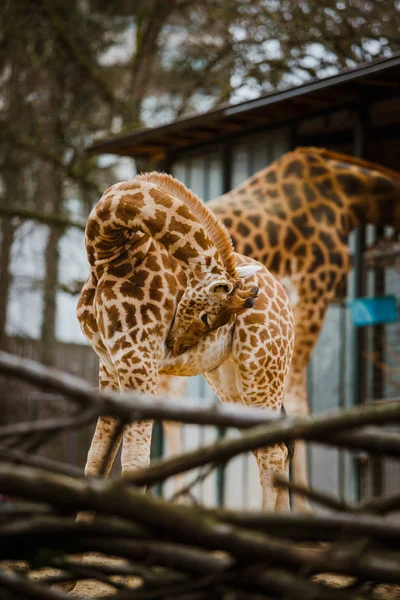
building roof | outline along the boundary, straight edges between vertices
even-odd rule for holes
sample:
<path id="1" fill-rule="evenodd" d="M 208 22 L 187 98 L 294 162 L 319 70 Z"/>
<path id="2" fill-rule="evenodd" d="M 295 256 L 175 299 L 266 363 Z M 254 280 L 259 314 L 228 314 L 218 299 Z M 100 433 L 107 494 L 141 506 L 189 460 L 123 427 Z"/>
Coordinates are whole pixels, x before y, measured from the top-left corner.
<path id="1" fill-rule="evenodd" d="M 127 156 L 152 158 L 158 161 L 169 154 L 209 144 L 214 144 L 233 137 L 258 131 L 314 115 L 332 111 L 342 107 L 357 106 L 364 103 L 400 94 L 400 51 L 391 57 L 372 61 L 353 69 L 344 70 L 335 75 L 322 79 L 309 81 L 303 85 L 276 92 L 264 94 L 256 99 L 242 102 L 235 105 L 224 105 L 210 111 L 180 118 L 168 124 L 153 128 L 139 128 L 125 134 L 95 141 L 86 151 L 97 154 L 108 153 Z"/>

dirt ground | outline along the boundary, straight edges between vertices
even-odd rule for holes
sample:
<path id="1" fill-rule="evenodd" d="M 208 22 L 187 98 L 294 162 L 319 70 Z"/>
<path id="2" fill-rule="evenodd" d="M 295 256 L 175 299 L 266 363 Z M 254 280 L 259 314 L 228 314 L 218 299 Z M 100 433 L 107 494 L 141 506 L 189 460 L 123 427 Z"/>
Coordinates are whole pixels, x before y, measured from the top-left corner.
<path id="1" fill-rule="evenodd" d="M 71 593 L 71 597 L 94 598 L 98 598 L 107 594 L 112 597 L 116 590 L 105 584 L 94 580 L 87 580 L 79 582 Z M 388 585 L 381 585 L 376 588 L 374 597 L 378 600 L 400 600 L 400 586 Z M 322 575 L 315 579 L 328 583 L 331 587 L 338 588 L 342 587 L 350 583 L 350 579 L 345 577 L 330 575 Z M 41 580 L 55 575 L 57 571 L 50 569 L 41 569 L 43 570 L 31 572 L 31 578 L 34 580 Z M 96 554 L 91 554 L 84 557 L 84 562 L 102 564 L 111 564 L 110 559 Z M 139 582 L 137 578 L 126 578 L 124 584 L 135 588 Z M 122 581 L 122 577 L 114 577 L 115 581 Z M 17 567 L 23 568 L 21 562 Z M 12 564 L 2 565 L 8 567 Z M 112 564 L 117 564 L 117 559 Z M 300 598 L 297 600 L 304 600 Z"/>

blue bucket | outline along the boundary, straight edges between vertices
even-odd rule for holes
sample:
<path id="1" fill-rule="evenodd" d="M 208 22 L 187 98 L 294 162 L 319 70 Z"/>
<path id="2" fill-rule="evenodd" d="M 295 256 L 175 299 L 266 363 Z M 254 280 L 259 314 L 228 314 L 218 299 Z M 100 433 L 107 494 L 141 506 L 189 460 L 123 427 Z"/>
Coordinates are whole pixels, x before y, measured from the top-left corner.
<path id="1" fill-rule="evenodd" d="M 350 307 L 351 315 L 354 325 L 358 327 L 371 325 L 375 325 L 381 323 L 390 323 L 398 320 L 398 315 L 397 300 L 395 296 L 390 296 L 374 297 L 356 298 L 348 302 L 348 306 Z"/>

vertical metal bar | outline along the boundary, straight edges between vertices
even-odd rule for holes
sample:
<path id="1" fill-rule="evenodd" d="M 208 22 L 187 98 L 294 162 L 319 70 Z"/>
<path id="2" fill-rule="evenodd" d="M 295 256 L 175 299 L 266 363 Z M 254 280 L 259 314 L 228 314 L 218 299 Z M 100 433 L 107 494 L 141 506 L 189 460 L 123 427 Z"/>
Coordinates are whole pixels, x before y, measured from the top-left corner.
<path id="1" fill-rule="evenodd" d="M 383 389 L 384 391 L 383 380 L 384 374 L 379 366 L 384 363 L 384 355 L 385 325 L 375 325 L 372 330 L 372 350 L 374 358 L 374 362 L 372 366 L 372 395 L 373 399 L 379 399 L 383 397 Z M 384 491 L 384 480 L 383 457 L 376 456 L 371 458 L 372 492 L 373 496 L 381 496 Z M 375 297 L 381 295 L 385 292 L 385 272 L 384 268 L 375 268 L 374 273 L 373 291 Z M 375 240 L 384 235 L 384 228 L 377 226 L 375 229 Z"/>
<path id="2" fill-rule="evenodd" d="M 353 327 L 352 335 L 353 381 L 352 405 L 357 405 L 365 401 L 365 387 L 364 382 L 365 366 L 365 362 L 362 356 L 362 350 L 364 346 L 365 338 L 365 333 L 362 328 Z M 353 297 L 359 297 L 365 294 L 365 277 L 363 261 L 363 254 L 365 247 L 365 226 L 360 226 L 355 232 L 353 287 L 352 293 Z M 353 151 L 355 156 L 359 158 L 367 158 L 368 111 L 367 107 L 363 107 L 355 113 L 354 130 L 354 146 Z M 361 495 L 360 474 L 359 466 L 357 462 L 357 475 L 356 480 L 358 484 L 358 488 L 356 494 L 359 499 Z"/>
<path id="3" fill-rule="evenodd" d="M 222 171 L 223 179 L 222 183 L 223 189 L 223 193 L 226 193 L 230 191 L 232 186 L 232 150 L 230 144 L 224 144 L 222 148 Z"/>
<path id="4" fill-rule="evenodd" d="M 203 163 L 204 172 L 203 185 L 203 198 L 204 202 L 206 202 L 210 200 L 210 174 L 211 158 L 209 153 L 205 155 Z"/>
<path id="5" fill-rule="evenodd" d="M 342 303 L 339 308 L 340 331 L 339 335 L 341 341 L 339 355 L 339 394 L 338 403 L 339 409 L 343 409 L 346 407 L 345 402 L 345 391 L 346 369 L 346 314 L 344 305 Z M 344 450 L 339 450 L 339 495 L 344 501 L 346 494 L 346 455 Z"/>
<path id="6" fill-rule="evenodd" d="M 361 404 L 365 399 L 362 376 L 365 368 L 362 357 L 362 350 L 364 339 L 364 332 L 362 328 L 354 328 L 354 371 L 353 404 Z M 363 261 L 363 254 L 365 247 L 365 226 L 360 226 L 355 233 L 354 272 L 353 296 L 358 297 L 365 294 L 365 275 Z M 368 112 L 364 108 L 356 113 L 354 132 L 354 155 L 359 158 L 367 158 L 367 152 Z"/>
<path id="7" fill-rule="evenodd" d="M 162 425 L 161 421 L 156 421 L 153 426 L 152 445 L 152 452 L 153 458 L 160 459 L 163 457 L 164 451 L 164 438 Z M 163 493 L 163 487 L 162 483 L 157 483 L 155 487 L 155 491 L 158 496 L 162 497 Z"/>

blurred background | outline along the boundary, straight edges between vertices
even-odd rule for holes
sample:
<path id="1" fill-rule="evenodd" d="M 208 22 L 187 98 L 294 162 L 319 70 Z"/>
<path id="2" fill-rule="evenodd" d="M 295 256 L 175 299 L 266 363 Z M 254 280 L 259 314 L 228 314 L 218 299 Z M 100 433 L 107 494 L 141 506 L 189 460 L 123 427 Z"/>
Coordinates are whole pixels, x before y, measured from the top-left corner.
<path id="1" fill-rule="evenodd" d="M 74 373 L 97 383 L 97 359 L 80 332 L 74 312 L 81 284 L 89 274 L 83 240 L 85 218 L 106 188 L 116 181 L 131 178 L 137 170 L 162 169 L 172 172 L 206 200 L 233 187 L 296 145 L 317 145 L 363 156 L 396 169 L 400 150 L 399 59 L 400 41 L 400 2 L 391 0 L 205 0 L 197 3 L 190 0 L 68 0 L 4 0 L 0 9 L 0 348 Z M 373 365 L 361 372 L 355 360 L 351 326 L 344 301 L 347 294 L 345 285 L 342 298 L 332 307 L 310 368 L 310 395 L 314 409 L 325 409 L 400 395 L 400 376 L 393 366 L 399 341 L 398 329 L 370 333 L 371 352 L 385 339 L 385 361 L 391 363 L 390 377 Z M 382 480 L 382 468 L 372 465 L 365 471 L 362 455 L 355 463 L 346 454 L 319 450 L 310 457 L 313 475 L 326 488 L 345 495 L 360 495 L 360 490 L 383 489 L 393 474 Z M 1 379 L 2 408 L 0 418 L 3 422 L 41 418 L 67 410 L 62 399 Z M 250 478 L 257 477 L 255 465 L 239 458 L 228 474 L 220 472 L 208 481 L 210 501 L 224 502 L 224 486 L 243 476 L 242 492 L 233 505 L 259 504 L 250 490 Z M 47 450 L 53 457 L 83 466 L 91 432 L 73 432 Z M 365 271 L 361 287 L 399 293 L 399 274 L 393 264 L 371 274 Z M 194 428 L 184 428 L 184 445 L 188 448 L 204 442 Z M 189 396 L 210 396 L 200 378 L 191 382 Z M 362 249 L 358 249 L 359 274 L 364 269 Z M 377 232 L 366 233 L 366 240 L 372 243 Z M 158 436 L 158 452 L 162 452 L 162 439 Z"/>

